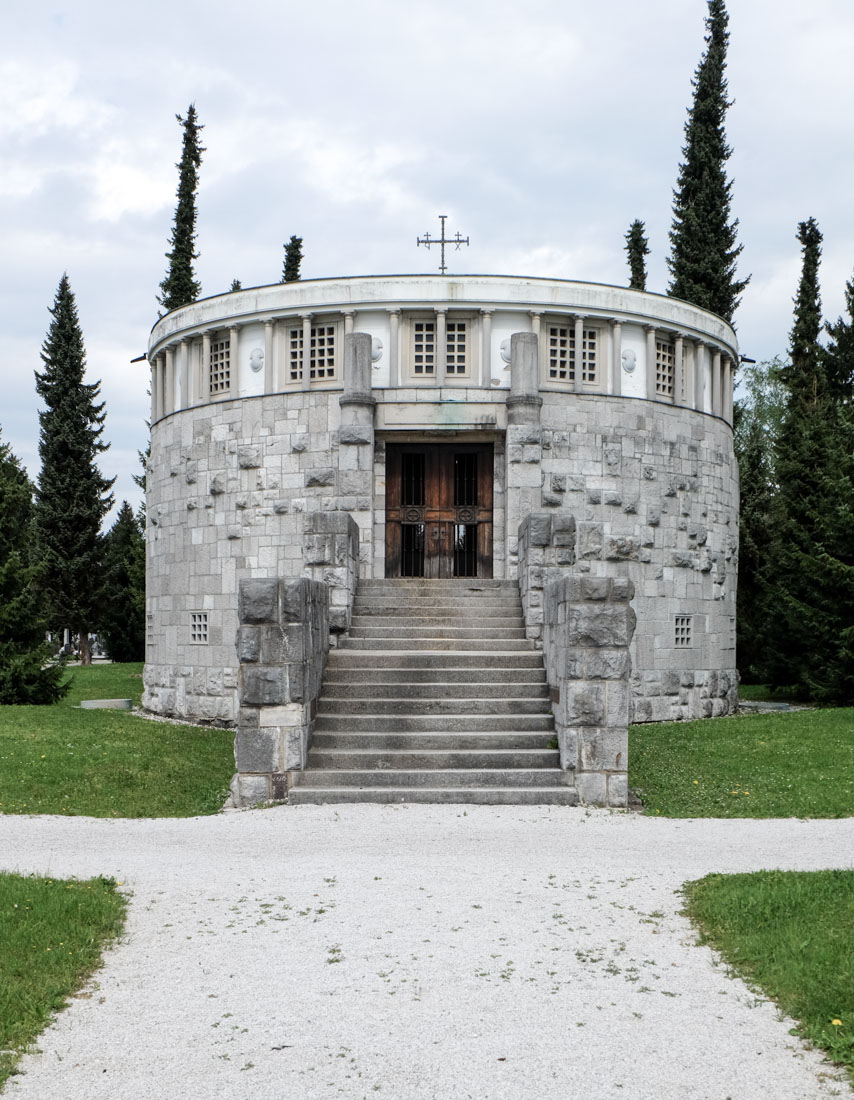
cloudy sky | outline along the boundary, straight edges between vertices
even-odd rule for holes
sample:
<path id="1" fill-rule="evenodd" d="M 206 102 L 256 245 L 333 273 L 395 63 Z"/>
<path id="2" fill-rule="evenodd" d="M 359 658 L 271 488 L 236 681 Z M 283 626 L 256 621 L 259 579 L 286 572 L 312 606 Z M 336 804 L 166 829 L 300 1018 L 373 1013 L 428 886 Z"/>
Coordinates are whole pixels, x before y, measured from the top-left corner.
<path id="1" fill-rule="evenodd" d="M 144 6 L 80 0 L 65 4 L 31 0 L 5 16 L 0 71 L 0 368 L 4 379 L 0 429 L 34 477 L 38 472 L 38 402 L 32 381 L 58 281 L 68 271 L 87 344 L 89 380 L 100 379 L 107 406 L 105 473 L 117 475 L 116 497 L 139 501 L 131 479 L 146 438 L 147 364 L 129 362 L 147 348 L 174 208 L 181 133 L 174 116 L 195 101 L 206 146 L 198 198 L 198 273 L 205 295 L 226 291 L 235 277 L 247 286 L 279 281 L 283 243 L 293 232 L 304 237 L 303 277 L 434 271 L 439 255 L 414 244 L 446 212 L 449 230 L 471 237 L 471 247 L 451 257 L 451 272 L 526 274 L 625 284 L 623 236 L 634 217 L 645 220 L 650 241 L 649 290 L 664 291 L 672 197 L 694 69 L 702 52 L 706 0 L 488 0 L 336 0 L 150 1 Z M 739 273 L 753 275 L 736 319 L 743 354 L 760 360 L 785 351 L 799 266 L 796 223 L 815 215 L 825 236 L 822 278 L 825 315 L 837 317 L 854 263 L 853 216 L 854 8 L 849 1 L 730 0 L 729 117 L 734 204 L 744 250 Z"/>

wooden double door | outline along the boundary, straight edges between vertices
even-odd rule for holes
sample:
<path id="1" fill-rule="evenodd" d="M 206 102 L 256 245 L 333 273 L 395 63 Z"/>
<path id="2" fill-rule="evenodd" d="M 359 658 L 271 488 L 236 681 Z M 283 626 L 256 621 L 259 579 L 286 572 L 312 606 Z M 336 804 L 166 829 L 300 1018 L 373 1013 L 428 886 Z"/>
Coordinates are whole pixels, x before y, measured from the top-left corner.
<path id="1" fill-rule="evenodd" d="M 493 444 L 433 444 L 408 443 L 386 445 L 386 576 L 438 578 L 469 577 L 492 578 L 493 514 Z"/>

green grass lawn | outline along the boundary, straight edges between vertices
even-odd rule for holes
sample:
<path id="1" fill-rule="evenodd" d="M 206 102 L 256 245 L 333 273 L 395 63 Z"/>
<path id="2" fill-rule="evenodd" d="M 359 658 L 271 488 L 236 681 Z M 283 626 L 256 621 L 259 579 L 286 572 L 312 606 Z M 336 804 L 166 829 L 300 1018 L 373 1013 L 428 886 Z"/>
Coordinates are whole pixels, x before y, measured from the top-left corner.
<path id="1" fill-rule="evenodd" d="M 730 717 L 690 722 L 651 724 L 631 727 L 629 737 L 629 784 L 642 798 L 645 813 L 673 817 L 837 817 L 854 815 L 854 707 Z"/>
<path id="2" fill-rule="evenodd" d="M 796 691 L 791 688 L 784 688 L 773 690 L 768 684 L 747 684 L 741 683 L 738 690 L 739 700 L 750 702 L 755 701 L 762 701 L 784 703 L 792 703 L 805 702 L 805 700 L 799 700 Z"/>
<path id="3" fill-rule="evenodd" d="M 73 994 L 99 965 L 103 947 L 118 936 L 124 923 L 126 902 L 112 880 L 68 881 L 0 873 L 0 1089 L 13 1071 L 19 1057 Z"/>
<path id="4" fill-rule="evenodd" d="M 713 875 L 685 885 L 686 912 L 700 930 L 702 941 L 713 947 L 748 983 L 762 990 L 787 1014 L 799 1022 L 798 1033 L 849 1069 L 854 1080 L 854 954 L 851 935 L 854 928 L 854 871 L 785 872 L 765 871 L 751 874 Z"/>
<path id="5" fill-rule="evenodd" d="M 216 812 L 223 804 L 233 770 L 233 731 L 156 722 L 121 711 L 77 709 L 82 698 L 133 698 L 137 703 L 141 692 L 141 665 L 102 665 L 69 669 L 72 685 L 68 697 L 53 706 L 0 706 L 0 813 L 45 813 L 110 817 L 182 817 Z"/>

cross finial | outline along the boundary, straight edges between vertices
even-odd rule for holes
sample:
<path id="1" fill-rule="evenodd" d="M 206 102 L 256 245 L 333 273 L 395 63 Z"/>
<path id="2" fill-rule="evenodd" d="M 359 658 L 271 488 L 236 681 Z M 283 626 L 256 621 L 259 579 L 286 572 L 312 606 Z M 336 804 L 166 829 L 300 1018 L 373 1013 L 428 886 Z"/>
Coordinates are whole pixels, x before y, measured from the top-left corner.
<path id="1" fill-rule="evenodd" d="M 431 245 L 436 244 L 441 246 L 441 253 L 440 272 L 445 275 L 447 268 L 445 261 L 445 246 L 453 243 L 458 251 L 463 244 L 469 246 L 469 237 L 462 238 L 458 230 L 453 238 L 446 238 L 445 233 L 445 223 L 448 215 L 439 215 L 441 226 L 441 234 L 440 238 L 431 238 L 429 231 L 425 234 L 423 238 L 417 238 L 417 246 L 424 244 L 428 249 Z"/>

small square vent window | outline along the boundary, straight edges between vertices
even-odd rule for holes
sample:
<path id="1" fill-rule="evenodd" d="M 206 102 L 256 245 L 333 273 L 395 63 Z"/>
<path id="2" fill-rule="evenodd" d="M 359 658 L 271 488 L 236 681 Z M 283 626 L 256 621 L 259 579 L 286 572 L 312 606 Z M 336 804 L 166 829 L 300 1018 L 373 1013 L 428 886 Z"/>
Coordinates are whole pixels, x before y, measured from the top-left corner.
<path id="1" fill-rule="evenodd" d="M 150 613 L 146 615 L 146 640 L 148 644 L 154 644 L 154 615 Z"/>
<path id="2" fill-rule="evenodd" d="M 208 612 L 190 612 L 190 640 L 191 644 L 208 644 Z"/>
<path id="3" fill-rule="evenodd" d="M 675 631 L 674 644 L 676 648 L 690 648 L 692 645 L 692 616 L 675 616 Z"/>

